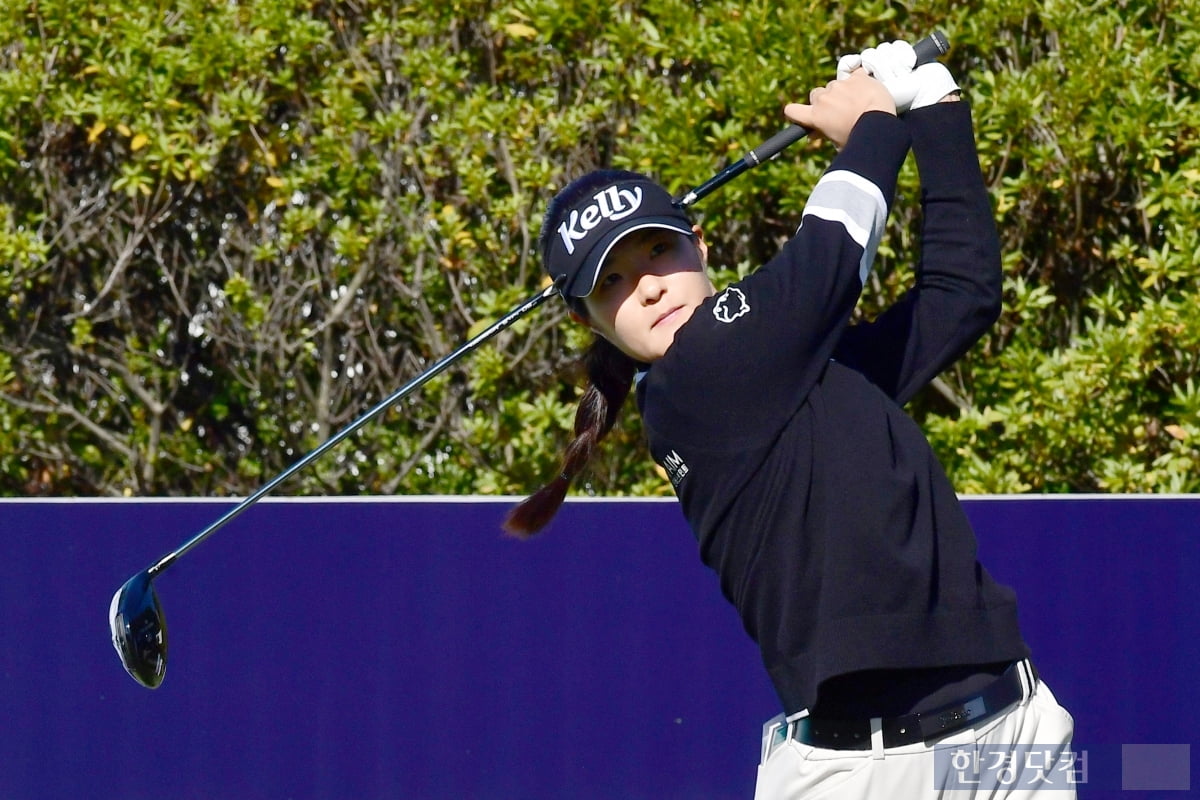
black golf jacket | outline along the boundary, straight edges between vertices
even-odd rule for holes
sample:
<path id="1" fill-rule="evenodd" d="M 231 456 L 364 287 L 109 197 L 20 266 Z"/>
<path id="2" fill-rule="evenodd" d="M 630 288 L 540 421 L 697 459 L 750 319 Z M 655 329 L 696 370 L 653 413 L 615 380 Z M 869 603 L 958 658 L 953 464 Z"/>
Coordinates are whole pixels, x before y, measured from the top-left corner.
<path id="1" fill-rule="evenodd" d="M 900 406 L 975 342 L 998 315 L 1001 287 L 999 244 L 976 154 L 968 104 L 940 103 L 900 118 L 877 111 L 865 115 L 809 197 L 798 232 L 767 265 L 708 300 L 679 331 L 669 352 L 638 376 L 637 397 L 654 459 L 667 470 L 706 562 L 756 643 L 786 712 L 811 707 L 822 680 L 866 669 L 917 668 L 998 662 L 1029 655 L 1018 628 L 1015 597 L 977 562 L 974 534 L 948 480 L 919 428 Z M 910 143 L 921 175 L 924 221 L 915 284 L 897 303 L 871 322 L 848 324 L 870 267 Z"/>

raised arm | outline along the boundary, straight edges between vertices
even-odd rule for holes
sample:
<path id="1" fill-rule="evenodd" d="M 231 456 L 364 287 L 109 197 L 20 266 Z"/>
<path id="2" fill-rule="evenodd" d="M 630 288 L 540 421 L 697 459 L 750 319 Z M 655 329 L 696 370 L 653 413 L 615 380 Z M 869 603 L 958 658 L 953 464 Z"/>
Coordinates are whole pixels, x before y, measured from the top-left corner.
<path id="1" fill-rule="evenodd" d="M 769 262 L 749 276 L 719 292 L 694 313 L 676 335 L 670 350 L 651 369 L 639 386 L 651 411 L 642 416 L 647 427 L 674 441 L 701 437 L 711 446 L 744 446 L 748 435 L 740 413 L 752 407 L 761 420 L 756 430 L 766 438 L 793 414 L 822 375 L 857 302 L 884 225 L 898 173 L 910 148 L 908 126 L 887 110 L 854 104 L 853 95 L 879 90 L 875 80 L 860 76 L 813 91 L 810 104 L 789 106 L 789 117 L 844 145 L 809 196 L 798 231 Z M 659 415 L 652 410 L 670 407 L 672 413 Z M 847 115 L 838 109 L 844 105 L 855 110 Z"/>
<path id="2" fill-rule="evenodd" d="M 969 106 L 964 102 L 941 102 L 909 112 L 903 117 L 912 135 L 912 149 L 921 179 L 923 216 L 920 259 L 917 263 L 915 285 L 900 299 L 874 320 L 848 327 L 835 350 L 833 358 L 860 371 L 900 403 L 906 402 L 921 388 L 965 353 L 998 317 L 1001 305 L 1001 266 L 999 241 L 976 151 Z"/>

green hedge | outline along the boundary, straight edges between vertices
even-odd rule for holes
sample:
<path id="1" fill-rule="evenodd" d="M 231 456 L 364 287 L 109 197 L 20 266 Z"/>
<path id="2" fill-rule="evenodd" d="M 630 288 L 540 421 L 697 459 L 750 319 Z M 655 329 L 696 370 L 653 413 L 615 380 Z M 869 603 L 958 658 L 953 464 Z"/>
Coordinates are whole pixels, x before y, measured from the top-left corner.
<path id="1" fill-rule="evenodd" d="M 825 4 L 733 1 L 388 3 L 96 1 L 85 3 L 10 2 L 0 20 L 0 494 L 245 494 L 542 285 L 534 245 L 544 204 L 571 176 L 603 164 L 652 172 L 677 192 L 693 187 L 784 125 L 781 106 L 831 78 L 837 54 L 941 27 L 955 43 L 948 60 L 971 100 L 1006 255 L 1006 311 L 991 335 L 911 405 L 964 492 L 1200 490 L 1200 322 L 1197 318 L 1200 32 L 1197 2 L 1034 2 Z M 523 493 L 554 472 L 578 394 L 570 361 L 587 339 L 557 304 L 528 318 L 280 489 L 285 493 Z M 704 200 L 699 210 L 722 281 L 754 269 L 792 232 L 808 192 L 832 154 L 827 145 L 805 142 Z M 918 220 L 915 171 L 910 162 L 863 312 L 878 310 L 910 281 Z M 583 491 L 665 495 L 670 489 L 644 451 L 633 409 Z"/>

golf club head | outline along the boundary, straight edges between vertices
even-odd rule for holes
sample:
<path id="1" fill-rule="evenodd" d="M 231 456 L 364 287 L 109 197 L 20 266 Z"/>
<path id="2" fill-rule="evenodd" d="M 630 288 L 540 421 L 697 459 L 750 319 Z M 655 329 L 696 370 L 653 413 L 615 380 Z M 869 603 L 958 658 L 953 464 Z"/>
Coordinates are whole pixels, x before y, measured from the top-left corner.
<path id="1" fill-rule="evenodd" d="M 146 570 L 129 579 L 114 595 L 110 607 L 110 622 L 114 646 L 126 670 L 139 683 L 149 688 L 157 688 L 162 682 L 165 672 L 167 652 L 167 634 L 161 606 L 152 584 L 152 579 Z"/>

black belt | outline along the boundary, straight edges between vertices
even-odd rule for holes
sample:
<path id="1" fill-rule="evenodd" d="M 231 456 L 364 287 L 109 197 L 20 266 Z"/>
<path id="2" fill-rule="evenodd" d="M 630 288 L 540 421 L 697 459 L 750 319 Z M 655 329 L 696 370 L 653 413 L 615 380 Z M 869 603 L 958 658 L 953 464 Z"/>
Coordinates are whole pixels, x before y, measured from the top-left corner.
<path id="1" fill-rule="evenodd" d="M 1031 686 L 1038 680 L 1036 670 L 1029 661 L 1019 661 L 1010 666 L 1002 675 L 976 695 L 933 710 L 896 717 L 881 719 L 884 748 L 898 747 L 939 738 L 988 720 L 1009 706 L 1023 699 L 1025 690 L 1020 673 L 1024 664 L 1027 668 Z M 871 720 L 850 720 L 816 719 L 805 717 L 791 723 L 791 735 L 797 742 L 824 749 L 847 750 L 871 749 Z"/>

